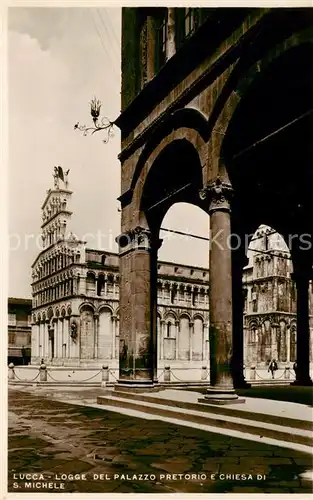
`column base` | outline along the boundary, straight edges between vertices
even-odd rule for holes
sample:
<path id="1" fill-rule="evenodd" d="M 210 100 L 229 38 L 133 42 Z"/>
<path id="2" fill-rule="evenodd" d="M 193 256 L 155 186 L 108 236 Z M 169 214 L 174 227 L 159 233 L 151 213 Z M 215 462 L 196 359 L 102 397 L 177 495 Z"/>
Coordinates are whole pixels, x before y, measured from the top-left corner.
<path id="1" fill-rule="evenodd" d="M 242 398 L 239 398 L 237 394 L 235 393 L 234 389 L 225 389 L 217 387 L 209 387 L 204 397 L 202 398 L 198 398 L 198 402 L 210 404 L 216 404 L 221 405 L 225 404 L 244 403 L 246 399 Z"/>
<path id="2" fill-rule="evenodd" d="M 162 389 L 161 385 L 157 381 L 153 381 L 149 379 L 145 380 L 146 379 L 133 379 L 129 380 L 123 379 L 119 379 L 114 386 L 114 389 L 118 391 L 133 392 L 156 392 Z"/>

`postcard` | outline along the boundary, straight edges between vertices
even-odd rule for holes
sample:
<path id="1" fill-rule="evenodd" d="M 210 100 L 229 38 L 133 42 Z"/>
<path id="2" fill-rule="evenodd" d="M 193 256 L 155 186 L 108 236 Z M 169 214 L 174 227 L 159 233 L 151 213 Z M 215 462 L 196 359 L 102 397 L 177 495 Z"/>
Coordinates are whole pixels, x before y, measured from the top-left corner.
<path id="1" fill-rule="evenodd" d="M 50 493 L 115 497 L 127 493 L 143 496 L 190 495 L 312 494 L 313 471 L 312 454 L 313 297 L 312 203 L 312 106 L 313 14 L 310 6 L 155 5 L 55 4 L 12 4 L 7 8 L 8 178 L 9 261 L 4 339 L 8 331 L 5 373 L 8 395 L 8 456 L 5 498 L 40 497 Z"/>

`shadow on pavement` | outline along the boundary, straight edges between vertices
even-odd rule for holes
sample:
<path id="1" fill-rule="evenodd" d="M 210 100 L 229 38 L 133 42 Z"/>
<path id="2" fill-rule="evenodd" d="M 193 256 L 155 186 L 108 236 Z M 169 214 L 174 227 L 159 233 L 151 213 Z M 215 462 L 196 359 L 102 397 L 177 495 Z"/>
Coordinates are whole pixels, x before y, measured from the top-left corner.
<path id="1" fill-rule="evenodd" d="M 271 386 L 267 385 L 263 387 L 259 386 L 252 387 L 248 389 L 237 389 L 236 391 L 239 396 L 243 396 L 247 397 L 256 398 L 268 399 L 280 401 L 286 401 L 311 406 L 313 406 L 313 387 L 295 386 Z M 199 392 L 206 394 L 206 388 L 197 389 L 189 388 L 184 387 L 184 390 Z"/>

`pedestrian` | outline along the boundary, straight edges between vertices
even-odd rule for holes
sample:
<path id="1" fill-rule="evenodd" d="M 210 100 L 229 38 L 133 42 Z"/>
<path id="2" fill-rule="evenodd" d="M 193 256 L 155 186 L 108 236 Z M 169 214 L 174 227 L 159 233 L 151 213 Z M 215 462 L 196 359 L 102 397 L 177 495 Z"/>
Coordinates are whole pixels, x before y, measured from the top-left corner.
<path id="1" fill-rule="evenodd" d="M 270 363 L 269 365 L 268 372 L 271 372 L 272 376 L 272 379 L 274 379 L 274 376 L 275 372 L 278 368 L 277 364 L 275 359 L 273 359 Z"/>
<path id="2" fill-rule="evenodd" d="M 296 380 L 298 380 L 298 368 L 297 361 L 296 359 L 293 365 L 293 369 L 295 373 L 296 377 Z"/>
<path id="3" fill-rule="evenodd" d="M 22 364 L 25 365 L 26 365 L 26 351 L 24 346 L 23 345 L 21 350 L 22 358 Z"/>

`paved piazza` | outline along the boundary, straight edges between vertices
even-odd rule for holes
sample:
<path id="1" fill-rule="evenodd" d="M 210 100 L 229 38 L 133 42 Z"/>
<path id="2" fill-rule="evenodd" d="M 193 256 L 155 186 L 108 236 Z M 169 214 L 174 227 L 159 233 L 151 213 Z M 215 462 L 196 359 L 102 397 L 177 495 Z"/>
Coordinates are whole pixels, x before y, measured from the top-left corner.
<path id="1" fill-rule="evenodd" d="M 160 421 L 147 420 L 91 407 L 50 400 L 39 395 L 9 388 L 9 448 L 8 483 L 9 492 L 118 492 L 166 493 L 185 492 L 192 493 L 211 492 L 224 493 L 228 492 L 257 493 L 309 493 L 313 490 L 310 482 L 300 479 L 299 475 L 312 467 L 312 458 L 300 452 L 239 439 Z"/>

